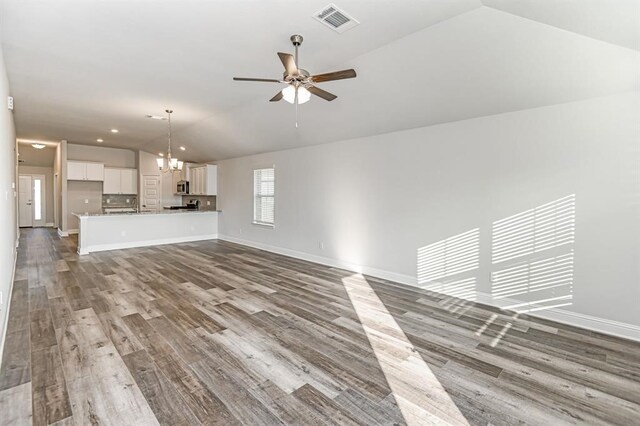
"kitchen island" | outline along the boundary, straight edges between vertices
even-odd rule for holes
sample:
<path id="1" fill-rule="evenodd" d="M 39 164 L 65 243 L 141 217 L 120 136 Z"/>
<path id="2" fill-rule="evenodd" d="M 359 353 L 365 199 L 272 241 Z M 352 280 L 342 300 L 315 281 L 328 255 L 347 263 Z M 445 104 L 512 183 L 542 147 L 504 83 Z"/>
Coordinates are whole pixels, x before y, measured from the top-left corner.
<path id="1" fill-rule="evenodd" d="M 94 252 L 127 248 L 216 239 L 218 231 L 218 211 L 182 210 L 164 210 L 159 212 L 109 213 L 73 213 L 79 220 L 78 247 L 78 254 L 84 255 Z"/>

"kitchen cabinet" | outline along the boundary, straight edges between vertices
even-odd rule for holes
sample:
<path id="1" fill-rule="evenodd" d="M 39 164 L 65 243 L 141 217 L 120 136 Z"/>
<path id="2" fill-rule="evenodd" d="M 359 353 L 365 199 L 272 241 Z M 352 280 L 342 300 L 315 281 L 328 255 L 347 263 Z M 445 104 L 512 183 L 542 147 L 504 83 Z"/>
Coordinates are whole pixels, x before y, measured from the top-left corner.
<path id="1" fill-rule="evenodd" d="M 121 174 L 119 169 L 109 168 L 105 168 L 104 171 L 103 194 L 119 194 L 121 186 Z"/>
<path id="2" fill-rule="evenodd" d="M 111 168 L 105 168 L 104 173 L 103 194 L 137 194 L 137 169 Z"/>
<path id="3" fill-rule="evenodd" d="M 217 165 L 201 165 L 199 166 L 192 166 L 190 169 L 190 195 L 217 195 Z"/>
<path id="4" fill-rule="evenodd" d="M 102 163 L 98 163 L 74 161 L 67 161 L 67 180 L 94 181 L 103 181 L 104 177 L 104 166 Z"/>
<path id="5" fill-rule="evenodd" d="M 121 169 L 121 194 L 137 194 L 137 169 Z"/>

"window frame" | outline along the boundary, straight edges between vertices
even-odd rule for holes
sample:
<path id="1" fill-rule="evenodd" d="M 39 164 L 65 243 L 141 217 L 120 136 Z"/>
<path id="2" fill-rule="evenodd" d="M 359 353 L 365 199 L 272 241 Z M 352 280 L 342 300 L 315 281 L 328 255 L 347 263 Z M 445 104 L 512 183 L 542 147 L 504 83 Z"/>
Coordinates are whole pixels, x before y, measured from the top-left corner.
<path id="1" fill-rule="evenodd" d="M 275 203 L 276 197 L 275 192 L 275 165 L 268 165 L 270 166 L 258 167 L 254 167 L 252 171 L 253 173 L 252 186 L 253 184 L 253 201 L 252 224 L 256 226 L 263 227 L 271 229 L 275 228 Z M 273 195 L 264 195 L 257 193 L 256 188 L 256 172 L 264 170 L 273 170 Z M 257 202 L 256 204 L 258 198 L 273 198 L 273 222 L 268 222 L 257 220 L 256 214 L 257 210 Z M 268 182 L 263 180 L 262 180 L 259 182 Z"/>

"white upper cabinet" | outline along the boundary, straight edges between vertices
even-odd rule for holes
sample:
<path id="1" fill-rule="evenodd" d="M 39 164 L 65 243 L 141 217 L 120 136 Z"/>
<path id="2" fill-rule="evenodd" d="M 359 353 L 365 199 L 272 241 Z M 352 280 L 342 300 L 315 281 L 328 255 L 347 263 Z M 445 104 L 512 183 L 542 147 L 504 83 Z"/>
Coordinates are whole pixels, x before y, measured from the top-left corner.
<path id="1" fill-rule="evenodd" d="M 121 194 L 137 194 L 137 169 L 121 169 Z"/>
<path id="2" fill-rule="evenodd" d="M 77 162 L 67 161 L 67 180 L 85 180 L 86 174 L 86 164 Z"/>
<path id="3" fill-rule="evenodd" d="M 217 195 L 217 165 L 202 165 L 200 166 L 195 166 L 190 168 L 190 195 Z"/>
<path id="4" fill-rule="evenodd" d="M 137 194 L 137 173 L 136 169 L 105 168 L 104 173 L 103 194 Z"/>
<path id="5" fill-rule="evenodd" d="M 100 163 L 86 163 L 86 174 L 87 180 L 92 181 L 103 181 L 104 177 L 104 165 Z"/>
<path id="6" fill-rule="evenodd" d="M 119 194 L 121 187 L 121 176 L 120 169 L 109 168 L 105 168 L 104 173 L 103 194 Z"/>
<path id="7" fill-rule="evenodd" d="M 102 163 L 98 163 L 74 161 L 67 161 L 67 179 L 70 180 L 95 181 L 103 181 L 104 177 L 104 166 Z"/>

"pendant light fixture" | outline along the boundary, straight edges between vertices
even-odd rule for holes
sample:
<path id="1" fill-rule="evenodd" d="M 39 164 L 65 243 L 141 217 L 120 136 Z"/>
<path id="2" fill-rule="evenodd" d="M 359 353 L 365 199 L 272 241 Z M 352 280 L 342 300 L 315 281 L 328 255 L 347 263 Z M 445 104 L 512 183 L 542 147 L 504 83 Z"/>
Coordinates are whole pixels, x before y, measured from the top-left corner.
<path id="1" fill-rule="evenodd" d="M 161 157 L 157 158 L 157 163 L 158 167 L 161 172 L 178 172 L 182 170 L 183 166 L 183 161 L 181 161 L 176 158 L 172 157 L 171 144 L 171 115 L 173 111 L 168 109 L 164 111 L 167 113 L 168 129 L 168 147 L 166 157 L 166 164 L 168 166 L 164 168 L 165 158 Z"/>

